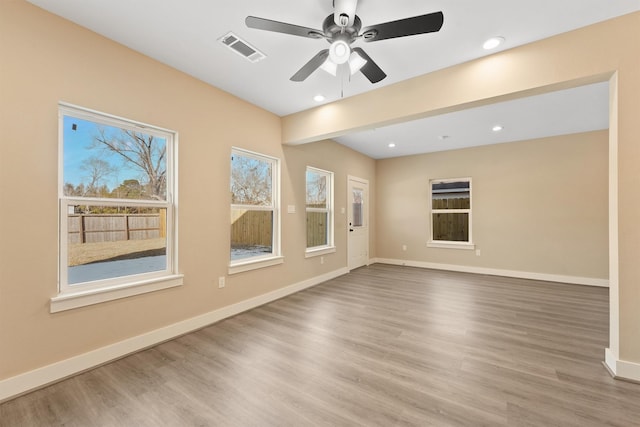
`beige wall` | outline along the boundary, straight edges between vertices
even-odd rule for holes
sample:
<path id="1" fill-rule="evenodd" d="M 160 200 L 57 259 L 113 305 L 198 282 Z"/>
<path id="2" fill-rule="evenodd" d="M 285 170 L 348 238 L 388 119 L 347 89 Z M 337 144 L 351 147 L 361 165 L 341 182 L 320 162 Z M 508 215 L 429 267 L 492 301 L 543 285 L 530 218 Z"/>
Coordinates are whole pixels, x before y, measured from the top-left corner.
<path id="1" fill-rule="evenodd" d="M 344 215 L 336 213 L 336 253 L 326 256 L 322 266 L 317 258 L 304 259 L 304 168 L 309 165 L 336 172 L 336 208 L 346 205 L 346 175 L 354 175 L 370 180 L 377 212 L 372 220 L 381 235 L 371 237 L 370 256 L 387 257 L 387 240 L 393 248 L 407 232 L 385 232 L 385 223 L 391 227 L 399 212 L 386 208 L 398 195 L 388 193 L 400 183 L 385 170 L 399 160 L 380 162 L 376 178 L 376 162 L 328 141 L 301 146 L 281 146 L 281 140 L 293 143 L 323 140 L 350 131 L 512 97 L 595 81 L 604 81 L 616 72 L 616 97 L 609 148 L 620 165 L 609 170 L 613 189 L 619 188 L 619 203 L 612 202 L 611 262 L 612 294 L 612 348 L 619 359 L 640 362 L 640 266 L 636 260 L 640 249 L 640 194 L 637 189 L 640 154 L 640 57 L 637 53 L 640 14 L 635 14 L 424 76 L 282 119 L 181 73 L 36 8 L 22 0 L 0 0 L 0 207 L 0 380 L 223 307 L 310 278 L 346 267 L 346 231 Z M 179 240 L 180 270 L 186 277 L 181 287 L 50 315 L 49 299 L 56 294 L 57 260 L 57 102 L 63 101 L 179 131 Z M 212 283 L 227 272 L 229 231 L 228 186 L 230 146 L 237 146 L 282 158 L 282 206 L 295 205 L 298 213 L 282 215 L 284 264 L 228 277 L 227 288 L 219 289 Z M 477 230 L 475 237 L 483 256 L 439 260 L 431 249 L 415 257 L 432 257 L 435 262 L 483 263 L 500 268 L 535 268 L 554 273 L 606 277 L 606 269 L 595 250 L 581 248 L 584 256 L 600 260 L 587 268 L 579 262 L 530 265 L 529 257 L 502 259 L 487 233 Z M 476 149 L 511 158 L 516 147 L 527 147 L 531 155 L 550 162 L 541 147 L 550 141 L 535 141 Z M 474 178 L 474 206 L 482 215 L 481 199 L 500 197 L 487 189 L 491 172 L 478 170 Z M 580 153 L 602 173 L 602 134 L 594 133 L 579 141 L 595 150 Z M 601 223 L 603 216 L 599 203 L 592 218 L 580 217 L 580 221 Z M 425 159 L 462 156 L 453 152 L 428 155 Z M 573 229 L 566 241 L 585 237 Z M 577 143 L 570 137 L 561 140 L 562 147 Z M 413 174 L 407 180 L 423 179 Z"/>
<path id="2" fill-rule="evenodd" d="M 382 201 L 377 208 L 378 257 L 383 258 L 578 277 L 608 279 L 608 132 L 580 134 L 382 160 L 377 162 L 377 197 Z M 472 177 L 472 209 L 473 241 L 482 256 L 477 256 L 473 250 L 426 248 L 429 237 L 429 179 Z M 407 251 L 402 251 L 402 245 L 407 245 Z"/>
<path id="3" fill-rule="evenodd" d="M 612 114 L 610 124 L 610 181 L 612 192 L 610 196 L 610 290 L 610 361 L 631 362 L 634 379 L 640 379 L 640 313 L 640 264 L 637 259 L 640 248 L 640 194 L 637 190 L 640 155 L 640 62 L 638 51 L 640 44 L 640 11 L 614 19 L 405 81 L 341 101 L 283 117 L 283 137 L 285 142 L 295 144 L 345 134 L 351 131 L 376 127 L 385 124 L 457 110 L 467 107 L 609 79 L 615 77 Z"/>
<path id="4" fill-rule="evenodd" d="M 307 164 L 335 171 L 337 196 L 345 199 L 347 173 L 374 180 L 375 161 L 330 142 L 285 149 L 281 144 L 281 118 L 19 0 L 0 1 L 0 182 L 0 380 L 223 307 L 310 278 L 346 267 L 344 217 L 336 216 L 338 250 L 321 265 L 318 258 L 304 259 L 304 169 Z M 57 293 L 57 183 L 58 169 L 57 109 L 59 100 L 177 131 L 179 135 L 179 271 L 184 274 L 184 286 L 54 314 L 49 314 L 49 300 Z M 228 277 L 225 289 L 217 289 L 217 277 L 226 275 L 229 256 L 229 160 L 232 145 L 282 158 L 282 206 L 296 204 L 298 214 L 282 214 L 284 264 Z"/>
<path id="5" fill-rule="evenodd" d="M 298 246 L 288 245 L 292 250 L 292 263 L 304 262 L 305 240 L 298 237 L 305 234 L 306 219 L 304 214 L 305 200 L 305 175 L 307 166 L 334 172 L 335 245 L 337 249 L 335 254 L 325 256 L 325 261 L 336 269 L 347 265 L 347 188 L 347 179 L 349 175 L 367 179 L 371 188 L 375 188 L 375 161 L 365 156 L 332 141 L 327 140 L 319 142 L 297 146 L 284 146 L 284 155 L 290 175 L 297 178 L 291 180 L 290 186 L 292 193 L 290 200 L 294 200 L 300 214 L 293 217 L 291 222 L 296 227 L 289 229 L 290 233 L 285 233 L 284 239 L 286 244 L 287 235 L 295 236 Z M 321 274 L 319 258 L 308 260 L 304 271 L 306 276 Z M 371 258 L 375 257 L 375 233 L 370 233 L 369 252 Z M 375 224 L 375 212 L 370 210 L 370 222 Z M 370 206 L 375 205 L 375 194 L 371 194 Z M 287 206 L 283 204 L 283 211 L 287 211 Z M 291 216 L 284 212 L 283 216 Z"/>

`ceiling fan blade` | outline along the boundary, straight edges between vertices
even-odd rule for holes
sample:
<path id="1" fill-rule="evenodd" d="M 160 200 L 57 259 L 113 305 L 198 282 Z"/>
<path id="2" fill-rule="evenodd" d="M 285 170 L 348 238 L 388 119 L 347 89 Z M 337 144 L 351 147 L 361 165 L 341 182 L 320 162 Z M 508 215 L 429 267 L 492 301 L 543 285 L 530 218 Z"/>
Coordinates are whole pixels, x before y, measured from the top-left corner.
<path id="1" fill-rule="evenodd" d="M 248 16 L 245 20 L 247 27 L 257 29 L 281 33 L 310 38 L 321 38 L 325 37 L 322 31 L 310 28 L 262 18 L 252 16 Z"/>
<path id="2" fill-rule="evenodd" d="M 326 61 L 329 55 L 329 49 L 324 49 L 319 52 L 299 70 L 290 78 L 291 81 L 300 82 L 304 81 L 310 75 Z"/>
<path id="3" fill-rule="evenodd" d="M 376 83 L 384 79 L 386 75 L 382 69 L 368 56 L 362 48 L 357 47 L 352 49 L 368 62 L 360 69 L 360 70 L 371 83 Z"/>
<path id="4" fill-rule="evenodd" d="M 439 31 L 443 25 L 444 17 L 442 11 L 428 14 L 370 26 L 363 29 L 362 35 L 365 42 L 371 42 L 394 38 L 434 32 Z"/>

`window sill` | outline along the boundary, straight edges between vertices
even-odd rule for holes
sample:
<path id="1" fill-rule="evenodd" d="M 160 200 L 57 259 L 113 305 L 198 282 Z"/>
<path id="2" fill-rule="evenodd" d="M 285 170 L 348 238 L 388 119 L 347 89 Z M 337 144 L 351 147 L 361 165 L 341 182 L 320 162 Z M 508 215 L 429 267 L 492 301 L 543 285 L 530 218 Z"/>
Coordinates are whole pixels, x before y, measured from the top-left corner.
<path id="1" fill-rule="evenodd" d="M 277 265 L 284 263 L 284 256 L 276 256 L 274 257 L 256 259 L 245 261 L 241 261 L 234 263 L 229 266 L 228 273 L 230 275 L 262 268 Z"/>
<path id="2" fill-rule="evenodd" d="M 318 256 L 320 256 L 336 252 L 336 247 L 334 246 L 321 246 L 323 247 L 310 248 L 306 250 L 305 254 L 305 258 L 310 258 Z"/>
<path id="3" fill-rule="evenodd" d="M 465 242 L 443 241 L 427 241 L 427 247 L 432 248 L 458 249 L 467 250 L 471 250 L 475 249 L 475 245 L 473 243 Z"/>
<path id="4" fill-rule="evenodd" d="M 177 274 L 151 279 L 145 280 L 115 287 L 103 288 L 80 291 L 61 294 L 50 299 L 50 312 L 54 313 L 82 307 L 123 298 L 183 285 L 183 275 Z"/>

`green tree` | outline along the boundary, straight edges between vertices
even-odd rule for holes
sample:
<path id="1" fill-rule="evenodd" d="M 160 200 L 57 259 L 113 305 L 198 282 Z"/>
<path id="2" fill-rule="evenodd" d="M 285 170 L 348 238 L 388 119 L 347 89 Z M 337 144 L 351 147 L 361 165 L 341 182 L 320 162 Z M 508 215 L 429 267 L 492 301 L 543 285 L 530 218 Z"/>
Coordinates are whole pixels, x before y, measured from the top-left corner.
<path id="1" fill-rule="evenodd" d="M 134 179 L 128 179 L 123 182 L 111 192 L 111 196 L 115 198 L 126 199 L 143 199 L 145 194 L 145 190 L 138 180 Z"/>

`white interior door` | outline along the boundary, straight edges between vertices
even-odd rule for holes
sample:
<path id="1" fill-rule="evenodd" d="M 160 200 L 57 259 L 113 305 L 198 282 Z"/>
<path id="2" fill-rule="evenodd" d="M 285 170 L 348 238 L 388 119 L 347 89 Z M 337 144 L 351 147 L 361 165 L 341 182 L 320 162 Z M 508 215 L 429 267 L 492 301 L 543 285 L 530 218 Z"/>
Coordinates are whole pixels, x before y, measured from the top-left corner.
<path id="1" fill-rule="evenodd" d="M 367 180 L 349 176 L 348 179 L 348 210 L 347 214 L 348 234 L 348 269 L 351 270 L 363 266 L 368 265 L 369 256 L 368 252 L 369 246 L 369 185 Z"/>

